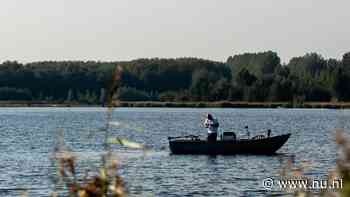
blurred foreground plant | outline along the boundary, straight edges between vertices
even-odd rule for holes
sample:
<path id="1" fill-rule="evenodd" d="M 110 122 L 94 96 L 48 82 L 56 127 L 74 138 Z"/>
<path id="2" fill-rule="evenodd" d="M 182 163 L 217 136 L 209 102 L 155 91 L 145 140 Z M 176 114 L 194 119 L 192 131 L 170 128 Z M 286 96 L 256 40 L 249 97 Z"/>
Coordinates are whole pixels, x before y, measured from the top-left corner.
<path id="1" fill-rule="evenodd" d="M 338 148 L 339 155 L 337 156 L 337 160 L 335 169 L 331 170 L 328 175 L 328 184 L 330 184 L 337 180 L 341 180 L 341 185 L 340 183 L 339 188 L 335 188 L 331 189 L 327 187 L 323 188 L 318 191 L 312 190 L 308 191 L 304 189 L 299 189 L 301 190 L 294 191 L 294 196 L 301 197 L 311 197 L 315 196 L 334 197 L 350 197 L 350 137 L 346 135 L 343 129 L 336 129 L 336 141 Z M 304 173 L 311 163 L 306 163 L 298 167 L 293 166 L 293 162 L 289 161 L 286 167 L 282 171 L 282 177 L 297 177 L 298 179 L 309 180 L 313 180 L 309 177 L 305 176 Z M 312 181 L 307 182 L 311 184 Z"/>
<path id="2" fill-rule="evenodd" d="M 69 196 L 76 197 L 123 197 L 127 195 L 126 187 L 123 178 L 118 173 L 118 162 L 116 159 L 112 159 L 111 144 L 119 144 L 131 148 L 144 149 L 144 146 L 138 143 L 132 142 L 126 139 L 118 138 L 109 138 L 109 127 L 112 119 L 113 107 L 114 105 L 113 98 L 118 87 L 118 82 L 120 81 L 123 67 L 117 66 L 113 75 L 111 83 L 107 93 L 106 100 L 108 108 L 107 113 L 106 125 L 104 129 L 104 147 L 105 153 L 102 157 L 102 166 L 98 174 L 89 178 L 87 173 L 82 179 L 78 177 L 76 168 L 77 160 L 75 156 L 64 148 L 63 135 L 58 136 L 59 143 L 55 155 L 55 160 L 58 161 L 59 174 L 64 184 L 68 190 Z M 58 196 L 55 192 L 52 196 Z"/>
<path id="3" fill-rule="evenodd" d="M 341 149 L 341 154 L 337 161 L 337 173 L 343 180 L 343 187 L 340 193 L 342 195 L 340 196 L 349 197 L 350 195 L 350 138 L 345 133 L 342 129 L 337 129 L 336 136 L 336 141 L 338 145 Z"/>
<path id="4" fill-rule="evenodd" d="M 127 195 L 126 190 L 124 182 L 122 178 L 118 173 L 118 160 L 107 160 L 110 161 L 106 165 L 101 168 L 99 174 L 94 176 L 90 178 L 84 177 L 81 182 L 77 180 L 81 180 L 77 177 L 76 168 L 76 158 L 71 153 L 67 152 L 56 153 L 56 158 L 59 162 L 59 174 L 68 190 L 69 196 L 80 197 L 123 197 Z M 52 195 L 55 196 L 56 194 Z"/>

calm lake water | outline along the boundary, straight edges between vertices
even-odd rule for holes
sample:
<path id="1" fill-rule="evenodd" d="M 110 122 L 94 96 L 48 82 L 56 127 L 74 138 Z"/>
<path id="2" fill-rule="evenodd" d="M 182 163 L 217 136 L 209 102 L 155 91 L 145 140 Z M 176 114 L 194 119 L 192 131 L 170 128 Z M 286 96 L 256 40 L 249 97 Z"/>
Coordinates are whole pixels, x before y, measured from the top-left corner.
<path id="1" fill-rule="evenodd" d="M 267 191 L 262 187 L 262 180 L 268 177 L 278 177 L 282 168 L 286 166 L 287 161 L 292 160 L 297 166 L 306 161 L 312 163 L 306 174 L 313 177 L 323 177 L 334 167 L 337 151 L 334 140 L 336 127 L 348 127 L 350 118 L 350 111 L 319 109 L 183 109 L 161 108 L 120 108 L 113 111 L 112 121 L 120 125 L 110 127 L 110 137 L 119 136 L 148 145 L 152 149 L 145 154 L 139 150 L 131 150 L 115 145 L 111 146 L 121 163 L 120 172 L 125 179 L 131 196 L 263 196 L 270 195 L 283 196 L 282 192 L 277 190 Z M 63 131 L 64 140 L 67 147 L 77 156 L 80 173 L 89 168 L 93 172 L 98 171 L 103 149 L 104 131 L 100 129 L 106 126 L 106 109 L 102 108 L 0 108 L 0 196 L 18 196 L 24 191 L 28 191 L 30 196 L 46 196 L 55 190 L 61 191 L 62 185 L 57 179 L 56 164 L 51 159 L 58 136 Z M 172 136 L 192 134 L 206 136 L 206 131 L 201 125 L 206 112 L 211 112 L 219 119 L 221 130 L 233 130 L 241 136 L 245 137 L 244 125 L 249 125 L 251 135 L 265 134 L 267 129 L 271 129 L 273 135 L 288 133 L 292 133 L 291 139 L 278 151 L 278 156 L 178 156 L 169 154 L 167 137 Z"/>

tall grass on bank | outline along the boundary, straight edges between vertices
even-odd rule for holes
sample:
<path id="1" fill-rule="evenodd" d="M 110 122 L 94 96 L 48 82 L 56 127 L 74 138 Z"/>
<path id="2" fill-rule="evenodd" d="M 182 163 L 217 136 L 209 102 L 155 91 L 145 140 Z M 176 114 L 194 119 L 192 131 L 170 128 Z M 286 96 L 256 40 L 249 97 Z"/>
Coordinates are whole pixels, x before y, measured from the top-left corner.
<path id="1" fill-rule="evenodd" d="M 292 160 L 288 161 L 286 166 L 281 170 L 281 175 L 282 179 L 287 180 L 304 180 L 308 182 L 307 188 L 299 187 L 303 185 L 294 184 L 292 188 L 286 188 L 285 193 L 294 193 L 294 196 L 299 197 L 313 197 L 317 196 L 328 197 L 350 197 L 350 137 L 346 135 L 343 129 L 336 129 L 336 138 L 335 140 L 337 144 L 339 155 L 337 156 L 337 160 L 335 168 L 330 170 L 327 176 L 323 177 L 325 182 L 322 181 L 319 186 L 321 188 L 314 188 L 313 181 L 314 177 L 310 177 L 304 174 L 311 165 L 311 163 L 307 162 L 304 163 L 299 166 L 295 166 Z"/>

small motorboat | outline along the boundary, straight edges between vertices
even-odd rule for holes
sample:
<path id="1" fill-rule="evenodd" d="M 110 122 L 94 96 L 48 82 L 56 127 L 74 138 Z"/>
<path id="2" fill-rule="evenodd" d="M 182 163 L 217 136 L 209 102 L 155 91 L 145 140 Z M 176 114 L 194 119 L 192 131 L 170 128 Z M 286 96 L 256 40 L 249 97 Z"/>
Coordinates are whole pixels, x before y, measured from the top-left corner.
<path id="1" fill-rule="evenodd" d="M 221 135 L 220 140 L 214 141 L 209 141 L 201 139 L 197 136 L 193 135 L 176 137 L 168 137 L 171 152 L 174 154 L 195 154 L 218 155 L 226 155 L 245 154 L 266 155 L 270 155 L 275 154 L 277 150 L 281 148 L 288 140 L 291 134 L 287 134 L 270 137 L 270 136 L 259 135 L 252 138 L 244 139 L 236 139 L 236 136 L 234 132 L 225 132 Z"/>

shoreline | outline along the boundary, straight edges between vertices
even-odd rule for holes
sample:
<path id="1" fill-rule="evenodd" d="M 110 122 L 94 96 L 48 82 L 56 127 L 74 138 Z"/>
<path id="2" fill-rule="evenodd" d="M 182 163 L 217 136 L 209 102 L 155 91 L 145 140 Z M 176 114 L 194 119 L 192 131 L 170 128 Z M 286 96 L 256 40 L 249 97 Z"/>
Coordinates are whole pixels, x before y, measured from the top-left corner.
<path id="1" fill-rule="evenodd" d="M 150 107 L 148 108 L 156 107 L 179 108 L 292 108 L 308 108 L 323 109 L 321 108 L 330 109 L 350 109 L 350 102 L 306 102 L 294 104 L 290 102 L 246 102 L 226 101 L 206 102 L 208 101 L 188 102 L 171 102 L 149 101 L 137 101 L 133 102 L 125 101 L 119 101 L 114 104 L 115 107 Z M 68 102 L 55 103 L 57 102 L 35 101 L 0 101 L 0 107 L 100 107 L 103 105 L 93 104 L 87 104 L 75 102 L 67 103 Z"/>
<path id="2" fill-rule="evenodd" d="M 291 108 L 289 109 L 298 108 L 308 108 L 323 109 L 321 108 L 328 109 L 350 109 L 350 102 L 306 102 L 302 103 L 294 104 L 290 102 L 238 102 L 224 101 L 208 102 L 202 101 L 204 102 L 198 101 L 200 102 L 120 102 L 116 103 L 116 107 L 152 107 L 185 108 L 272 108 L 270 109 L 277 108 Z"/>

